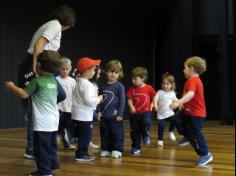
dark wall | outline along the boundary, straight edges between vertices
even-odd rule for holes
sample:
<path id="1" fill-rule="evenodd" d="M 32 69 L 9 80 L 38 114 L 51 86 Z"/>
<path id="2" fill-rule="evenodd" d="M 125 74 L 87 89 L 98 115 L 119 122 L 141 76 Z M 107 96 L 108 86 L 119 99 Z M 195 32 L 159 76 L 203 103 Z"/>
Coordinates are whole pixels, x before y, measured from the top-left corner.
<path id="1" fill-rule="evenodd" d="M 130 84 L 130 79 L 129 72 L 133 67 L 141 65 L 148 68 L 151 67 L 150 59 L 152 59 L 152 36 L 151 31 L 152 31 L 149 8 L 150 6 L 145 7 L 140 4 L 138 8 L 135 8 L 132 3 L 126 3 L 126 1 L 113 2 L 109 1 L 85 1 L 41 1 L 34 2 L 27 0 L 23 3 L 20 1 L 8 0 L 10 1 L 1 1 L 0 8 L 1 14 L 0 18 L 1 24 L 0 33 L 1 37 L 0 44 L 1 49 L 0 56 L 1 73 L 0 78 L 2 83 L 5 80 L 12 80 L 16 83 L 18 65 L 24 58 L 32 36 L 37 28 L 48 20 L 49 13 L 60 5 L 65 3 L 74 8 L 77 13 L 78 19 L 77 25 L 69 30 L 63 33 L 60 51 L 61 55 L 69 57 L 75 63 L 78 58 L 85 56 L 102 59 L 103 65 L 109 60 L 114 59 L 119 59 L 123 64 L 125 73 L 125 77 L 122 81 L 126 87 Z M 19 98 L 9 93 L 3 87 L 3 83 L 0 86 L 0 128 L 6 128 L 19 127 L 25 124 Z M 153 81 L 151 77 L 149 81 Z"/>
<path id="2" fill-rule="evenodd" d="M 154 85 L 157 90 L 160 86 L 160 77 L 163 72 L 168 71 L 176 76 L 178 97 L 181 95 L 184 80 L 182 72 L 183 68 L 183 61 L 194 53 L 201 54 L 208 59 L 209 52 L 217 53 L 210 49 L 204 54 L 199 44 L 195 39 L 195 34 L 204 33 L 208 28 L 210 33 L 215 34 L 216 19 L 214 15 L 208 15 L 207 12 L 213 14 L 211 5 L 202 5 L 203 1 L 199 1 L 183 0 L 163 0 L 156 2 L 142 2 L 119 0 L 121 1 L 110 1 L 106 0 L 96 1 L 65 0 L 35 1 L 33 5 L 31 0 L 22 1 L 11 0 L 0 1 L 0 19 L 1 23 L 0 28 L 0 81 L 11 80 L 16 81 L 17 75 L 18 65 L 24 58 L 32 36 L 37 28 L 48 20 L 49 13 L 60 5 L 67 4 L 76 10 L 78 18 L 78 22 L 76 26 L 63 33 L 60 51 L 61 55 L 71 58 L 74 65 L 77 59 L 84 56 L 88 56 L 102 59 L 102 66 L 108 61 L 112 59 L 119 59 L 124 66 L 125 76 L 122 81 L 127 88 L 130 84 L 130 74 L 131 69 L 137 66 L 143 66 L 148 68 L 149 74 L 149 78 L 148 82 Z M 18 98 L 4 90 L 3 84 L 0 84 L 0 128 L 11 128 L 24 126 L 25 124 L 19 98 Z M 207 97 L 207 103 L 209 107 L 208 114 L 215 114 L 214 93 Z M 202 16 L 197 16 L 204 11 L 207 20 L 214 18 L 214 24 L 204 22 L 204 29 L 199 28 L 196 33 L 196 27 L 201 25 Z M 203 76 L 204 83 L 206 78 L 211 80 L 214 78 L 208 75 L 213 73 L 215 67 Z M 217 1 L 206 0 L 205 2 L 212 3 Z M 212 90 L 206 86 L 207 93 Z M 229 60 L 229 63 L 234 62 L 234 60 Z M 232 8 L 229 14 L 233 14 Z M 232 93 L 236 90 L 230 89 Z M 222 98 L 218 100 L 222 103 Z M 232 70 L 234 73 L 234 66 Z"/>

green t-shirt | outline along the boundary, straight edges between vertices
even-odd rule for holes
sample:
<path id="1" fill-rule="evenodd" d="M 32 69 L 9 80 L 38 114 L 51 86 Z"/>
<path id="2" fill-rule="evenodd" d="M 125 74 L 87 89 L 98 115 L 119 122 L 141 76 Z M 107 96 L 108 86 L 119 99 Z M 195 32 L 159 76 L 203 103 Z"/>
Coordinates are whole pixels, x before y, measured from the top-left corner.
<path id="1" fill-rule="evenodd" d="M 41 76 L 34 78 L 24 90 L 30 95 L 31 95 L 32 101 L 32 109 L 33 123 L 33 127 L 34 131 L 58 131 L 59 115 L 57 104 L 57 93 L 58 95 L 57 83 L 54 76 L 52 75 L 48 75 L 46 76 Z"/>

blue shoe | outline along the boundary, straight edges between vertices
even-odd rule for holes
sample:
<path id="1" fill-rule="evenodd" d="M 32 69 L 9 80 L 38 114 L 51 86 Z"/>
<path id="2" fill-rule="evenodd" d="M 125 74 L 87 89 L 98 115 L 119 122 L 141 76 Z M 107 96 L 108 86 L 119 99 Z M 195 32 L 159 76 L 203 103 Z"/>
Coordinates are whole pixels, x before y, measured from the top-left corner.
<path id="1" fill-rule="evenodd" d="M 206 165 L 213 160 L 213 157 L 211 153 L 206 154 L 208 155 L 200 156 L 200 157 L 197 161 L 197 165 L 200 166 L 205 166 Z"/>
<path id="2" fill-rule="evenodd" d="M 132 148 L 131 151 L 132 154 L 139 154 L 140 153 L 140 149 L 136 148 Z"/>
<path id="3" fill-rule="evenodd" d="M 145 145 L 149 145 L 150 144 L 150 140 L 149 136 L 145 136 L 144 138 L 143 136 L 143 141 Z"/>

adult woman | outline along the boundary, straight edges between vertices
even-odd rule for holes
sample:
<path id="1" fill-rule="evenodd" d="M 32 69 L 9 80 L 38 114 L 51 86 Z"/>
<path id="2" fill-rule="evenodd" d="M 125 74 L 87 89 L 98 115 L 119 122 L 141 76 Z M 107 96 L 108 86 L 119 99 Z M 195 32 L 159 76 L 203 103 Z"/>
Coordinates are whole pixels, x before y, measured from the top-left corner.
<path id="1" fill-rule="evenodd" d="M 29 81 L 35 76 L 37 76 L 36 67 L 37 60 L 37 56 L 44 50 L 49 50 L 56 51 L 60 48 L 61 36 L 62 32 L 68 29 L 76 24 L 76 16 L 74 11 L 69 6 L 63 5 L 56 9 L 52 14 L 51 20 L 47 22 L 38 28 L 34 35 L 32 39 L 25 58 L 19 67 L 18 76 L 18 86 L 22 88 L 28 85 Z M 33 140 L 32 121 L 31 102 L 30 98 L 22 101 L 23 106 L 27 119 L 27 138 L 28 144 L 24 156 L 28 158 L 33 158 Z"/>

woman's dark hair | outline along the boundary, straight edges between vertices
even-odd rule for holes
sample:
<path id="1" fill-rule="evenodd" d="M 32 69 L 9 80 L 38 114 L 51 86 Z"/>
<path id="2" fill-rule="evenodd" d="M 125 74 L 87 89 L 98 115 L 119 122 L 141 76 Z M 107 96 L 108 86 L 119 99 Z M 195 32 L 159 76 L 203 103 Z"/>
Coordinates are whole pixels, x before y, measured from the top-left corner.
<path id="1" fill-rule="evenodd" d="M 76 23 L 76 17 L 75 13 L 73 9 L 66 5 L 64 5 L 59 7 L 51 14 L 53 15 L 51 15 L 53 19 L 57 19 L 63 27 L 64 26 L 74 26 Z"/>

